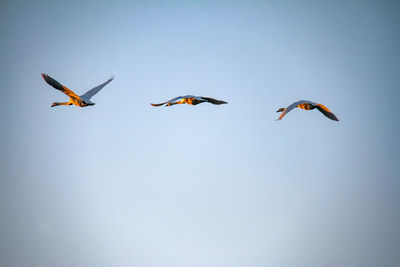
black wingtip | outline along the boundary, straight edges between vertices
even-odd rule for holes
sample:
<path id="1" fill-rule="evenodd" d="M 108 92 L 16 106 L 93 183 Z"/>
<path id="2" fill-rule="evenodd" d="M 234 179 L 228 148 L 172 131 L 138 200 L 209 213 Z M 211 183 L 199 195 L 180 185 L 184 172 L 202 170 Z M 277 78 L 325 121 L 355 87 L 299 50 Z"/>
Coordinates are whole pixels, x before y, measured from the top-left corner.
<path id="1" fill-rule="evenodd" d="M 332 120 L 337 121 L 339 121 L 339 119 L 332 113 L 328 113 L 327 115 L 329 116 L 326 116 Z"/>

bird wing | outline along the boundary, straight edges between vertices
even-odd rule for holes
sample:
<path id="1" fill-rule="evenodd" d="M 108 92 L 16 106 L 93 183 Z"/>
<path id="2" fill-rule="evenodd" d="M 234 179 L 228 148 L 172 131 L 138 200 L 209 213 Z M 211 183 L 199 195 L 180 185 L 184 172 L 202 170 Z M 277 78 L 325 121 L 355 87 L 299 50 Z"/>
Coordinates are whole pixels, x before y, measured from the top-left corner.
<path id="1" fill-rule="evenodd" d="M 42 72 L 42 76 L 45 81 L 50 85 L 56 89 L 60 90 L 61 91 L 71 98 L 80 99 L 80 97 L 71 90 L 64 86 L 54 79 L 48 75 L 43 73 Z"/>
<path id="2" fill-rule="evenodd" d="M 98 93 L 101 89 L 114 79 L 114 77 L 112 77 L 105 82 L 93 88 L 82 95 L 80 96 L 82 99 L 86 99 L 88 100 L 93 96 Z"/>
<path id="3" fill-rule="evenodd" d="M 221 100 L 218 100 L 213 98 L 207 97 L 202 97 L 202 99 L 210 103 L 217 105 L 224 104 L 226 104 L 229 103 Z"/>
<path id="4" fill-rule="evenodd" d="M 277 120 L 281 120 L 285 115 L 293 109 L 297 107 L 300 104 L 304 103 L 308 103 L 313 104 L 313 102 L 308 101 L 304 100 L 300 100 L 300 101 L 295 102 L 290 105 L 283 110 L 280 116 Z"/>
<path id="5" fill-rule="evenodd" d="M 317 109 L 327 117 L 332 120 L 339 121 L 338 119 L 328 108 L 321 104 L 316 104 Z"/>
<path id="6" fill-rule="evenodd" d="M 156 104 L 151 103 L 152 106 L 161 106 L 170 102 L 173 102 L 178 100 L 181 99 L 188 97 L 189 96 L 180 96 L 176 97 L 167 101 L 162 103 Z"/>

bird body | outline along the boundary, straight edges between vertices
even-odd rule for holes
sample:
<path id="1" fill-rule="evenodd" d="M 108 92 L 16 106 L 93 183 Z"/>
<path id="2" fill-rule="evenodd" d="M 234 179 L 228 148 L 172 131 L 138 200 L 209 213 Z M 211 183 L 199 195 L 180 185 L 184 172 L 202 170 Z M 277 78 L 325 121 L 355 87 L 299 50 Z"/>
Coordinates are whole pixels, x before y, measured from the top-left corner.
<path id="1" fill-rule="evenodd" d="M 184 96 L 179 96 L 162 103 L 157 104 L 153 104 L 151 103 L 152 106 L 163 106 L 161 105 L 169 106 L 177 104 L 183 104 L 196 105 L 204 102 L 208 102 L 217 105 L 223 104 L 227 104 L 227 102 L 208 97 L 196 96 L 191 95 L 188 95 Z"/>
<path id="2" fill-rule="evenodd" d="M 297 107 L 306 110 L 312 110 L 316 108 L 323 114 L 327 117 L 332 120 L 339 121 L 338 119 L 328 108 L 321 104 L 305 100 L 301 100 L 296 102 L 295 102 L 285 108 L 280 108 L 276 111 L 278 112 L 282 112 L 282 113 L 278 119 L 279 120 L 280 120 L 289 112 L 293 109 Z"/>
<path id="3" fill-rule="evenodd" d="M 103 87 L 113 80 L 113 78 L 112 78 L 88 91 L 84 94 L 80 96 L 79 96 L 71 90 L 54 79 L 48 75 L 46 74 L 42 74 L 43 79 L 50 85 L 66 94 L 70 98 L 68 102 L 54 102 L 51 107 L 57 106 L 60 105 L 75 105 L 81 107 L 92 106 L 96 104 L 91 101 L 90 102 L 90 98 L 100 91 Z"/>

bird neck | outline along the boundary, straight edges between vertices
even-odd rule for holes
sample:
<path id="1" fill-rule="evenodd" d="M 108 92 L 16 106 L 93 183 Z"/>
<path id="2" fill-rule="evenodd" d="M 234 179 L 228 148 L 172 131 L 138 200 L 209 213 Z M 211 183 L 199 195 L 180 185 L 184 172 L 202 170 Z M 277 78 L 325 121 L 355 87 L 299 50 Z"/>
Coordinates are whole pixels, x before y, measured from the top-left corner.
<path id="1" fill-rule="evenodd" d="M 54 101 L 53 106 L 64 105 L 69 105 L 69 102 L 55 102 Z"/>

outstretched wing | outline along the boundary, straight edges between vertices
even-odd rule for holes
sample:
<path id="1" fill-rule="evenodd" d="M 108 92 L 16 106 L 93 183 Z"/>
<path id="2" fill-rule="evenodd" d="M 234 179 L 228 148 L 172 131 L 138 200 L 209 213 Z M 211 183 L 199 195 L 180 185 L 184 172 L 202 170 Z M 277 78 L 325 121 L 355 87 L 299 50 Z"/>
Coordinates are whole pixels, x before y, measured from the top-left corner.
<path id="1" fill-rule="evenodd" d="M 213 98 L 207 97 L 200 97 L 204 100 L 208 102 L 216 105 L 226 104 L 229 103 L 221 100 L 218 100 Z"/>
<path id="2" fill-rule="evenodd" d="M 338 119 L 328 108 L 321 104 L 316 104 L 317 109 L 327 117 L 332 120 L 339 121 Z"/>
<path id="3" fill-rule="evenodd" d="M 98 93 L 101 89 L 114 79 L 114 77 L 111 77 L 110 79 L 103 83 L 93 88 L 82 95 L 80 96 L 82 99 L 86 99 L 88 100 L 93 96 Z"/>
<path id="4" fill-rule="evenodd" d="M 156 104 L 151 103 L 152 106 L 161 106 L 168 103 L 176 101 L 180 99 L 182 99 L 186 97 L 187 96 L 180 96 L 176 97 L 167 101 L 162 103 Z"/>
<path id="5" fill-rule="evenodd" d="M 277 120 L 281 120 L 285 115 L 293 109 L 297 107 L 299 104 L 306 103 L 311 103 L 313 102 L 302 100 L 295 102 L 290 105 L 283 110 L 280 116 Z M 279 111 L 280 110 L 276 111 L 279 112 Z"/>
<path id="6" fill-rule="evenodd" d="M 77 95 L 71 90 L 64 86 L 54 79 L 48 75 L 43 73 L 41 74 L 44 80 L 50 85 L 56 89 L 60 90 L 61 91 L 71 98 L 79 99 L 81 98 Z"/>

